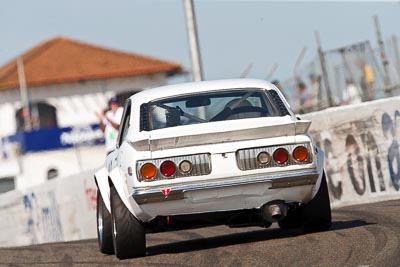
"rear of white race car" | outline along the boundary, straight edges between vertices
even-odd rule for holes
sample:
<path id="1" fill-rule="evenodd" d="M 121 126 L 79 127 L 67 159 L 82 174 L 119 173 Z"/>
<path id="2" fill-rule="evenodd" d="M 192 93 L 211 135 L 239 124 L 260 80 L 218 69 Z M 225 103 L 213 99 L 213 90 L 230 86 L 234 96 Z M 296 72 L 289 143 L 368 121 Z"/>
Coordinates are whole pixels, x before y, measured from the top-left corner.
<path id="1" fill-rule="evenodd" d="M 178 97 L 141 104 L 140 111 L 133 112 L 133 118 L 141 117 L 140 123 L 132 124 L 116 152 L 107 158 L 107 168 L 96 173 L 96 179 L 101 195 L 98 205 L 98 229 L 100 250 L 105 253 L 115 253 L 118 258 L 142 257 L 146 252 L 145 238 L 146 233 L 222 224 L 234 227 L 254 225 L 268 227 L 276 221 L 282 229 L 303 227 L 305 231 L 318 231 L 330 229 L 331 214 L 328 190 L 323 169 L 323 152 L 315 146 L 307 131 L 311 122 L 296 119 L 277 94 L 258 89 L 235 90 L 231 91 L 213 92 L 195 97 Z M 214 104 L 216 112 L 211 116 L 204 116 L 202 109 L 211 111 Z M 215 104 L 224 99 L 225 108 Z M 165 120 L 156 120 L 165 113 Z M 241 106 L 245 102 L 254 106 Z M 192 112 L 191 108 L 197 108 L 197 112 Z"/>
<path id="2" fill-rule="evenodd" d="M 111 188 L 111 207 L 118 201 L 118 207 L 125 211 L 115 216 L 129 218 L 118 226 L 118 220 L 114 219 L 113 230 L 120 228 L 122 243 L 128 243 L 140 240 L 139 244 L 128 245 L 141 248 L 137 250 L 125 250 L 123 245 L 119 249 L 119 258 L 141 256 L 145 250 L 144 239 L 145 232 L 156 232 L 210 225 L 225 224 L 232 227 L 247 226 L 256 226 L 268 227 L 274 222 L 278 222 L 281 228 L 286 229 L 304 227 L 304 231 L 317 231 L 330 229 L 331 219 L 329 197 L 323 170 L 323 152 L 314 146 L 310 137 L 304 134 L 260 139 L 241 140 L 211 144 L 199 144 L 202 137 L 197 135 L 197 146 L 187 146 L 156 150 L 149 153 L 136 150 L 133 143 L 125 143 L 124 156 L 131 159 L 129 164 L 122 163 L 119 169 L 120 176 L 125 178 L 130 189 L 124 202 L 117 198 L 125 198 L 124 194 L 118 194 L 116 189 Z M 169 142 L 164 140 L 159 142 Z"/>

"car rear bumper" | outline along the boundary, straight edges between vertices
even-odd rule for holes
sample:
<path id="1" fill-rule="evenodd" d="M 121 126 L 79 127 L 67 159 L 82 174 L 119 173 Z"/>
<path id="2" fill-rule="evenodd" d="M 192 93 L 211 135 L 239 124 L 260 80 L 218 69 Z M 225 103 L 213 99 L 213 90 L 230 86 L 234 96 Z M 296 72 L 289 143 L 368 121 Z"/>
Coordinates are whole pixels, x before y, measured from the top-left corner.
<path id="1" fill-rule="evenodd" d="M 176 184 L 170 187 L 153 187 L 137 189 L 132 192 L 132 196 L 136 203 L 140 205 L 163 202 L 173 201 L 186 199 L 194 194 L 205 193 L 217 190 L 220 192 L 224 190 L 230 191 L 233 189 L 242 188 L 242 189 L 261 185 L 267 189 L 268 191 L 276 189 L 286 189 L 290 196 L 290 188 L 316 184 L 320 174 L 317 170 L 307 170 L 309 171 L 294 172 L 290 172 L 268 175 L 256 175 L 241 177 L 237 177 L 228 179 L 212 181 L 205 181 L 187 184 Z M 212 199 L 212 193 L 209 198 Z"/>

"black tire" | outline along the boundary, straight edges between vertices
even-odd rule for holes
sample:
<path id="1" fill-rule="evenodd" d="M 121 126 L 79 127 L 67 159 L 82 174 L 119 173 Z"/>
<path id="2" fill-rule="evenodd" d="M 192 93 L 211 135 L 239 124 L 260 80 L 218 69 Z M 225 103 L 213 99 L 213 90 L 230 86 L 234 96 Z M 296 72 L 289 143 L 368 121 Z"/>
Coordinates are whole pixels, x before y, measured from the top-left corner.
<path id="1" fill-rule="evenodd" d="M 325 231 L 330 229 L 332 223 L 330 202 L 328 189 L 325 174 L 324 172 L 323 175 L 320 187 L 316 195 L 308 204 L 304 205 L 303 210 L 304 233 L 314 232 Z"/>
<path id="2" fill-rule="evenodd" d="M 114 249 L 113 244 L 111 224 L 111 214 L 107 209 L 104 203 L 103 199 L 99 190 L 97 190 L 97 229 L 98 243 L 100 252 L 106 254 L 110 255 L 114 254 Z"/>
<path id="3" fill-rule="evenodd" d="M 112 233 L 114 248 L 114 252 L 117 258 L 122 259 L 132 258 L 145 256 L 146 251 L 145 232 L 144 227 L 140 221 L 130 212 L 122 201 L 116 190 L 113 185 L 110 189 L 111 211 L 111 219 Z"/>
<path id="4" fill-rule="evenodd" d="M 289 209 L 287 215 L 282 220 L 278 222 L 279 227 L 283 230 L 294 229 L 301 228 L 303 225 L 302 214 L 302 210 L 300 206 L 294 206 L 290 208 Z"/>

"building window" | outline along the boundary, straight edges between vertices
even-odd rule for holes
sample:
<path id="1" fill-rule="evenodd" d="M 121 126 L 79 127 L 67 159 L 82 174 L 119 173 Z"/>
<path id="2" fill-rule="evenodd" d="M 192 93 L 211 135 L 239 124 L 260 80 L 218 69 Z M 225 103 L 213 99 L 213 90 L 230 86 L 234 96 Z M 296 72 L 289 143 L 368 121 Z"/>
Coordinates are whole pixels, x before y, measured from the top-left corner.
<path id="1" fill-rule="evenodd" d="M 53 106 L 44 102 L 32 103 L 30 107 L 30 112 L 32 124 L 33 129 L 58 127 L 57 119 L 57 115 L 56 108 Z M 27 116 L 26 112 L 21 108 L 17 110 L 16 114 L 17 130 L 24 130 L 24 117 Z"/>
<path id="2" fill-rule="evenodd" d="M 3 193 L 10 191 L 15 189 L 15 177 L 3 177 L 1 178 L 0 179 L 0 194 Z"/>
<path id="3" fill-rule="evenodd" d="M 50 168 L 47 172 L 47 179 L 50 180 L 55 178 L 58 177 L 58 170 L 54 168 Z"/>

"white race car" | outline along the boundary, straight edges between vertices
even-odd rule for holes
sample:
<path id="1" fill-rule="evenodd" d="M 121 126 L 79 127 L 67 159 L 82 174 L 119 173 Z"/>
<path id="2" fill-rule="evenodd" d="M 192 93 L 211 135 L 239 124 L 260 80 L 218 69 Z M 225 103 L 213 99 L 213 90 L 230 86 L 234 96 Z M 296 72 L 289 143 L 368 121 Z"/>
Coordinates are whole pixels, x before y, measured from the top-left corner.
<path id="1" fill-rule="evenodd" d="M 115 254 L 119 259 L 144 256 L 146 252 L 145 234 L 164 231 L 223 224 L 231 227 L 252 226 L 268 227 L 276 221 L 282 229 L 303 228 L 305 232 L 329 230 L 331 223 L 331 211 L 328 190 L 323 168 L 323 151 L 315 145 L 308 131 L 311 122 L 297 118 L 282 94 L 273 84 L 260 80 L 240 79 L 201 82 L 172 85 L 146 90 L 131 96 L 126 103 L 120 129 L 116 150 L 107 156 L 105 166 L 94 175 L 98 189 L 97 228 L 100 251 L 107 254 Z"/>

